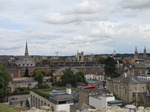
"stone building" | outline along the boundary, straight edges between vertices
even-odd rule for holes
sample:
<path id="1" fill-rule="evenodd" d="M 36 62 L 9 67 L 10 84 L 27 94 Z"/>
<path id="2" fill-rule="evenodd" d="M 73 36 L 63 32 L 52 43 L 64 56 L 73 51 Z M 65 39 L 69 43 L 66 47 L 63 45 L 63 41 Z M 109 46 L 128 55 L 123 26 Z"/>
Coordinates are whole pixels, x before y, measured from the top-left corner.
<path id="1" fill-rule="evenodd" d="M 83 52 L 79 53 L 77 51 L 76 60 L 77 58 L 77 62 L 84 62 L 84 53 Z"/>
<path id="2" fill-rule="evenodd" d="M 6 69 L 12 78 L 17 78 L 21 77 L 21 69 L 17 64 L 11 63 L 7 63 L 9 64 L 5 64 Z"/>
<path id="3" fill-rule="evenodd" d="M 74 112 L 81 111 L 85 109 L 90 109 L 95 108 L 93 106 L 89 105 L 89 97 L 93 95 L 101 95 L 109 93 L 103 89 L 100 89 L 96 88 L 94 89 L 80 89 L 79 94 L 79 103 L 75 103 L 75 104 L 70 106 L 70 108 L 71 110 L 69 111 Z"/>
<path id="4" fill-rule="evenodd" d="M 54 111 L 60 111 L 65 110 L 67 112 L 73 112 L 71 111 L 70 110 L 70 105 L 73 105 L 75 103 L 76 99 L 76 98 L 78 95 L 77 93 L 71 90 L 71 85 L 69 84 L 66 85 L 66 90 L 55 90 L 51 91 L 49 97 L 47 98 L 45 98 L 33 92 L 30 92 L 31 107 L 41 108 L 39 107 L 43 106 L 47 106 L 51 107 L 51 110 Z"/>
<path id="5" fill-rule="evenodd" d="M 117 96 L 117 97 L 122 98 L 120 99 L 127 103 L 131 103 L 135 102 L 134 95 L 133 93 L 137 93 L 147 91 L 147 86 L 150 82 L 150 75 L 146 75 L 134 76 L 128 76 L 124 75 L 126 76 L 121 76 L 117 78 L 112 79 L 108 79 L 107 82 L 107 89 L 112 92 L 116 94 Z"/>

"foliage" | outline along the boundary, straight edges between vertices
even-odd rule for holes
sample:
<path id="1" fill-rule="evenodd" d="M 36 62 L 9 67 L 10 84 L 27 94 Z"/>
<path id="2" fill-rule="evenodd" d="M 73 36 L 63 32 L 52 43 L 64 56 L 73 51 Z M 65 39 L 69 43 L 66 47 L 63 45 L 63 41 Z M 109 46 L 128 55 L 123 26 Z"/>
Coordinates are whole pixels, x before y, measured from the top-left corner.
<path id="1" fill-rule="evenodd" d="M 38 88 L 41 89 L 45 89 L 50 87 L 46 84 L 44 84 L 38 83 Z"/>
<path id="2" fill-rule="evenodd" d="M 30 92 L 30 90 L 16 90 L 11 94 L 14 95 L 20 95 L 29 94 Z"/>
<path id="3" fill-rule="evenodd" d="M 98 60 L 99 63 L 104 64 L 104 63 L 106 59 L 105 57 L 100 57 Z"/>
<path id="4" fill-rule="evenodd" d="M 5 68 L 1 63 L 0 65 L 0 99 L 7 95 L 8 88 L 8 84 L 11 79 L 10 75 L 8 73 Z"/>
<path id="5" fill-rule="evenodd" d="M 66 68 L 66 69 L 63 73 L 65 74 L 61 77 L 62 85 L 65 86 L 67 84 L 71 84 L 72 86 L 76 86 L 77 79 L 76 78 L 75 74 L 74 74 L 72 70 L 71 72 L 71 68 Z"/>
<path id="6" fill-rule="evenodd" d="M 42 72 L 40 71 L 42 70 L 35 70 L 33 74 L 34 74 L 35 80 L 36 80 L 40 83 L 44 82 L 43 81 L 44 76 Z"/>
<path id="7" fill-rule="evenodd" d="M 116 65 L 117 62 L 111 57 L 108 57 L 104 62 L 105 66 L 105 68 L 104 66 L 106 76 L 113 78 L 118 77 L 118 75 Z"/>
<path id="8" fill-rule="evenodd" d="M 29 77 L 29 71 L 27 67 L 26 66 L 25 73 L 24 77 Z"/>
<path id="9" fill-rule="evenodd" d="M 81 82 L 85 83 L 85 77 L 83 72 L 81 71 L 80 71 L 75 74 L 77 81 L 77 82 Z"/>

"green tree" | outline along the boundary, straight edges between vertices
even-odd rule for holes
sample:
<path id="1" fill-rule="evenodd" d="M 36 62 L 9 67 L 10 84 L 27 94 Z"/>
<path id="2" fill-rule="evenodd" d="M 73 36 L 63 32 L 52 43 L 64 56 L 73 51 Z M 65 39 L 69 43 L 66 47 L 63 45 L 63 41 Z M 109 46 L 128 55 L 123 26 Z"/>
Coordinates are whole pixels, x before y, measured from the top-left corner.
<path id="1" fill-rule="evenodd" d="M 76 86 L 76 81 L 77 83 L 76 78 L 76 77 L 74 73 L 71 69 L 72 68 L 67 68 L 63 73 L 65 74 L 61 77 L 61 81 L 64 87 L 66 84 L 71 84 L 72 86 Z"/>
<path id="2" fill-rule="evenodd" d="M 102 64 L 104 64 L 106 59 L 105 57 L 101 57 L 98 59 L 98 63 L 99 62 Z"/>
<path id="3" fill-rule="evenodd" d="M 77 72 L 75 75 L 78 83 L 79 82 L 83 82 L 84 84 L 85 80 L 85 77 L 83 72 L 81 71 Z"/>
<path id="4" fill-rule="evenodd" d="M 11 79 L 10 75 L 8 73 L 5 68 L 1 63 L 0 65 L 0 99 L 7 95 L 8 89 L 8 84 Z"/>
<path id="5" fill-rule="evenodd" d="M 43 81 L 44 76 L 42 72 L 39 70 L 35 70 L 33 74 L 34 74 L 35 80 L 36 80 L 40 83 L 44 82 Z"/>
<path id="6" fill-rule="evenodd" d="M 111 57 L 108 57 L 104 62 L 105 66 L 105 68 L 104 66 L 106 76 L 113 78 L 118 77 L 117 69 L 116 66 L 117 62 Z"/>
<path id="7" fill-rule="evenodd" d="M 24 77 L 29 77 L 29 71 L 27 67 L 26 66 L 25 73 Z"/>

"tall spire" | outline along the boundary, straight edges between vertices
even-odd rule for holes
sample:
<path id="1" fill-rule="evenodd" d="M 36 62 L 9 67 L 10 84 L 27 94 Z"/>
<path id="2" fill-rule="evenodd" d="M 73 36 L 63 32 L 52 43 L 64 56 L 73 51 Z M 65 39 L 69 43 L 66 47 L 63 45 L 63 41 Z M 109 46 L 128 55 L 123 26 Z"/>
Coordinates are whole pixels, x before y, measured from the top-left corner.
<path id="1" fill-rule="evenodd" d="M 143 56 L 144 58 L 148 56 L 147 55 L 146 47 L 144 47 L 144 52 Z"/>
<path id="2" fill-rule="evenodd" d="M 30 55 L 28 53 L 28 49 L 27 40 L 26 42 L 25 52 L 25 56 L 26 56 Z"/>
<path id="3" fill-rule="evenodd" d="M 137 47 L 135 47 L 134 59 L 138 59 L 138 54 Z"/>

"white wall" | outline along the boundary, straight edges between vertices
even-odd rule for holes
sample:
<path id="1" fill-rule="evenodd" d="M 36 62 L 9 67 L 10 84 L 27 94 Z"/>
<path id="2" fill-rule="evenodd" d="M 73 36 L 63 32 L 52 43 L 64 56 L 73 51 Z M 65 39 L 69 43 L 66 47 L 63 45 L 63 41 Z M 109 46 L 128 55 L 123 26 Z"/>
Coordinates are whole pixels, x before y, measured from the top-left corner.
<path id="1" fill-rule="evenodd" d="M 114 96 L 110 97 L 100 96 L 96 97 L 90 96 L 89 99 L 89 105 L 90 105 L 96 108 L 97 109 L 102 109 L 106 107 L 107 107 L 107 102 L 110 101 L 114 101 L 115 100 Z"/>
<path id="2" fill-rule="evenodd" d="M 98 99 L 90 96 L 89 99 L 89 105 L 90 105 L 96 108 L 97 109 L 101 109 L 101 100 Z"/>
<path id="3" fill-rule="evenodd" d="M 68 103 L 70 104 L 64 104 L 58 105 L 58 111 L 65 110 L 68 112 L 70 112 L 70 105 L 73 105 L 73 103 Z"/>

